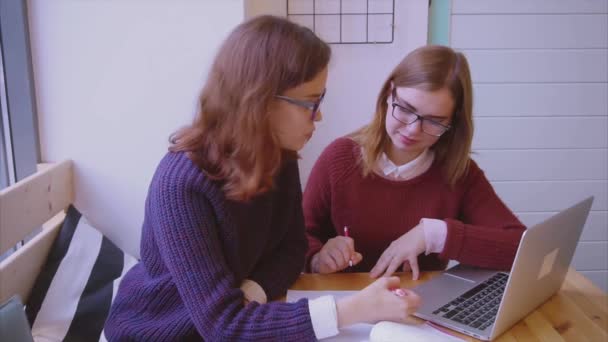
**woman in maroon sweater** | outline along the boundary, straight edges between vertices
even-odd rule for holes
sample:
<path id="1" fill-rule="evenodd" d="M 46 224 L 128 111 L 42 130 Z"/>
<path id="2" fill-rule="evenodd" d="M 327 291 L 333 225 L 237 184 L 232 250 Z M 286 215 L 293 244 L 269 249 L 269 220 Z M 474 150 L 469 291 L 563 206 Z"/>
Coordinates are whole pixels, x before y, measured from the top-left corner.
<path id="1" fill-rule="evenodd" d="M 467 61 L 464 55 L 444 46 L 424 46 L 410 53 L 396 67 L 385 82 L 379 94 L 372 122 L 350 135 L 336 140 L 325 149 L 314 166 L 305 189 L 303 206 L 308 240 L 307 267 L 311 272 L 328 273 L 344 270 L 370 272 L 372 276 L 389 275 L 400 269 L 413 272 L 413 278 L 418 279 L 419 270 L 445 269 L 449 259 L 485 268 L 507 269 L 511 267 L 520 239 L 525 227 L 497 196 L 483 172 L 470 157 L 473 134 L 471 78 Z"/>

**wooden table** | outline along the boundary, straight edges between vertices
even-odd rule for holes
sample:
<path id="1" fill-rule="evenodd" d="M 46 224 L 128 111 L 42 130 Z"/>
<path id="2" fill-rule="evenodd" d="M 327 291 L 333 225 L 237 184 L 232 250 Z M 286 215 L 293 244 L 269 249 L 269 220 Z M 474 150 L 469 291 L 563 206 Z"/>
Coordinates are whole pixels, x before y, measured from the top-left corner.
<path id="1" fill-rule="evenodd" d="M 589 341 L 608 342 L 608 299 L 607 295 L 581 274 L 571 269 L 568 274 L 561 290 L 542 305 L 496 339 L 495 341 Z M 365 273 L 338 273 L 325 275 L 315 274 L 302 274 L 290 289 L 296 290 L 358 290 L 363 288 L 374 281 Z M 401 279 L 401 286 L 410 288 L 429 280 L 440 272 L 422 272 L 420 280 L 416 281 L 411 280 L 411 272 L 397 274 Z M 454 334 L 468 341 L 479 341 L 475 338 L 454 332 Z M 422 322 L 419 318 L 413 317 L 413 319 Z"/>

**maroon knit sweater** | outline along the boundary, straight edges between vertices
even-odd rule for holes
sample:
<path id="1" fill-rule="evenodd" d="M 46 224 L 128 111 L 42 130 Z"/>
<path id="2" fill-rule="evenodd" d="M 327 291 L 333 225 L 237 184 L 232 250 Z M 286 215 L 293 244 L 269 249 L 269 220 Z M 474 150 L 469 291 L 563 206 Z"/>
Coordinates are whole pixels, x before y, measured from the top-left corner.
<path id="1" fill-rule="evenodd" d="M 304 193 L 303 206 L 309 247 L 307 255 L 307 269 L 310 270 L 310 260 L 322 247 L 327 240 L 343 233 L 343 226 L 348 226 L 350 235 L 355 240 L 355 249 L 363 255 L 362 262 L 346 271 L 363 272 L 370 271 L 389 244 L 417 225 L 422 218 L 442 219 L 447 223 L 447 238 L 444 249 L 440 254 L 420 255 L 418 259 L 421 270 L 431 270 L 444 269 L 451 258 L 465 264 L 488 268 L 507 270 L 511 267 L 523 232 L 526 228 L 499 198 L 477 164 L 471 160 L 467 174 L 452 188 L 442 175 L 442 165 L 436 160 L 427 171 L 412 179 L 404 181 L 392 181 L 374 174 L 363 178 L 360 163 L 361 147 L 349 138 L 339 138 L 329 145 L 322 153 L 312 170 Z"/>

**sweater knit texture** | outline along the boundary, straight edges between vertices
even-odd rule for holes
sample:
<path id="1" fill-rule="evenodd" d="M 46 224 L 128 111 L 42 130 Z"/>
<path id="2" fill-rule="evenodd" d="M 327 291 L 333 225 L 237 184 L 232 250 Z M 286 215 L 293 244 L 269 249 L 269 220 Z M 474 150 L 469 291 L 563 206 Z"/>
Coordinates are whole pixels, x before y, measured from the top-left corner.
<path id="1" fill-rule="evenodd" d="M 350 237 L 355 241 L 355 250 L 363 254 L 363 259 L 357 266 L 346 268 L 346 272 L 367 272 L 371 270 L 389 244 L 417 225 L 422 218 L 441 219 L 447 223 L 447 236 L 442 253 L 421 254 L 418 258 L 420 270 L 444 270 L 449 260 L 456 260 L 464 264 L 495 269 L 510 269 L 525 227 L 498 197 L 481 169 L 472 159 L 465 177 L 452 187 L 445 181 L 441 163 L 435 160 L 428 170 L 420 175 L 406 181 L 392 180 L 373 174 L 363 177 L 361 166 L 361 147 L 350 138 L 339 138 L 330 144 L 322 153 L 313 168 L 304 193 L 303 207 L 309 248 L 307 254 L 307 269 L 310 270 L 310 260 L 329 239 L 342 234 L 344 226 L 348 226 Z"/>
<path id="2" fill-rule="evenodd" d="M 275 178 L 275 189 L 245 202 L 232 201 L 226 198 L 219 182 L 209 178 L 183 153 L 168 153 L 161 161 L 151 182 L 146 202 L 141 242 L 141 261 L 128 272 L 122 281 L 104 328 L 108 341 L 316 341 L 310 317 L 307 300 L 290 303 L 274 302 L 266 304 L 251 303 L 244 305 L 244 295 L 239 287 L 243 280 L 250 279 L 261 285 L 270 300 L 282 296 L 303 270 L 307 247 L 301 205 L 302 196 L 297 161 L 287 160 Z"/>

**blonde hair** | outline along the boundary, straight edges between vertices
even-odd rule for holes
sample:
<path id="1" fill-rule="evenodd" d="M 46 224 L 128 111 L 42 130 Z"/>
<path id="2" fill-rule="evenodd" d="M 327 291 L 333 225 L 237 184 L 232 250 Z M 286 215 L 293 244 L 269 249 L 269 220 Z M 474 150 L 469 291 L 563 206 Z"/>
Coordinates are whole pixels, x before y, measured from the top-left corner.
<path id="1" fill-rule="evenodd" d="M 275 95 L 311 80 L 328 65 L 331 52 L 329 46 L 315 35 L 311 30 L 282 18 L 270 16 L 260 16 L 243 23 L 235 28 L 224 42 L 216 56 L 206 83 L 199 97 L 198 112 L 192 124 L 174 133 L 170 139 L 170 151 L 182 151 L 210 177 L 224 181 L 223 189 L 229 199 L 246 200 L 273 187 L 273 178 L 285 157 L 297 157 L 295 152 L 291 153 L 282 150 L 277 139 L 271 132 L 268 112 Z"/>
<path id="2" fill-rule="evenodd" d="M 452 186 L 466 174 L 469 164 L 473 134 L 472 105 L 472 85 L 468 63 L 466 58 L 463 54 L 445 46 L 428 45 L 417 49 L 408 54 L 395 68 L 391 73 L 381 89 L 377 99 L 375 114 L 371 123 L 350 135 L 352 139 L 362 146 L 362 168 L 365 176 L 370 174 L 385 148 L 390 141 L 385 126 L 386 115 L 388 106 L 387 101 L 393 86 L 414 88 L 426 91 L 435 91 L 445 87 L 449 90 L 455 102 L 451 127 L 432 147 L 436 160 L 442 164 L 445 178 Z"/>

